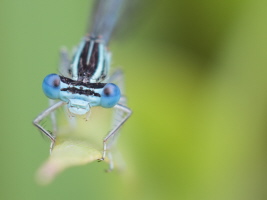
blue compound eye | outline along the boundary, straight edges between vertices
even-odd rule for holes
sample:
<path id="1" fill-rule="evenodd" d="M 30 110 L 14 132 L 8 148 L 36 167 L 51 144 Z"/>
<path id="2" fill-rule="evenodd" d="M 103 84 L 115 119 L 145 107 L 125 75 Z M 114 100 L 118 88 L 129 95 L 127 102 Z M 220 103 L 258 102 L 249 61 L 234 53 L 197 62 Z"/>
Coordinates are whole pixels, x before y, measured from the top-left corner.
<path id="1" fill-rule="evenodd" d="M 59 98 L 60 86 L 60 77 L 56 74 L 48 74 L 44 79 L 42 85 L 43 91 L 46 96 L 51 99 L 57 99 Z"/>
<path id="2" fill-rule="evenodd" d="M 116 105 L 118 102 L 120 98 L 120 91 L 119 87 L 112 83 L 107 83 L 103 89 L 101 96 L 101 101 L 100 103 L 102 107 L 106 108 L 110 108 Z"/>

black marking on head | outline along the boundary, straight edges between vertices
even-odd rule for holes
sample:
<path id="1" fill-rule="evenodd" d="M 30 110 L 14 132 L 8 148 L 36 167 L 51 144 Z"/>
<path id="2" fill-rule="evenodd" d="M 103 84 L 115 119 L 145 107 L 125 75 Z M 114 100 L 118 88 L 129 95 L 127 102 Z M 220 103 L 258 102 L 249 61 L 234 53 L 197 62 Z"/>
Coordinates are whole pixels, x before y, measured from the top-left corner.
<path id="1" fill-rule="evenodd" d="M 67 91 L 72 93 L 73 94 L 77 94 L 89 96 L 91 95 L 92 96 L 102 97 L 101 96 L 100 94 L 93 91 L 94 90 L 86 89 L 79 89 L 75 87 L 69 87 L 67 88 L 62 88 L 61 91 Z"/>
<path id="2" fill-rule="evenodd" d="M 64 83 L 69 84 L 67 85 L 78 86 L 84 86 L 88 88 L 98 89 L 102 88 L 107 84 L 105 83 L 85 83 L 81 81 L 75 81 L 69 78 L 62 76 L 60 76 L 61 81 Z"/>

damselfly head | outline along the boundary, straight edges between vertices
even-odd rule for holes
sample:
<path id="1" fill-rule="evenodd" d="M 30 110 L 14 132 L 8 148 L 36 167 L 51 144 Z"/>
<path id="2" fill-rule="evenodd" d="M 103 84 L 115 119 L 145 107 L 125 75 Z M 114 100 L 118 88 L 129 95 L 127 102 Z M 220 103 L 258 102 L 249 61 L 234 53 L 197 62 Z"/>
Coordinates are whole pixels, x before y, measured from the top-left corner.
<path id="1" fill-rule="evenodd" d="M 90 111 L 90 107 L 100 106 L 105 108 L 109 108 L 113 107 L 118 103 L 121 96 L 120 90 L 118 86 L 112 83 L 84 83 L 81 81 L 75 81 L 71 79 L 55 74 L 50 74 L 45 77 L 42 85 L 44 93 L 47 97 L 51 99 L 60 100 L 66 102 L 68 108 L 70 112 L 74 114 L 81 115 L 85 114 Z"/>

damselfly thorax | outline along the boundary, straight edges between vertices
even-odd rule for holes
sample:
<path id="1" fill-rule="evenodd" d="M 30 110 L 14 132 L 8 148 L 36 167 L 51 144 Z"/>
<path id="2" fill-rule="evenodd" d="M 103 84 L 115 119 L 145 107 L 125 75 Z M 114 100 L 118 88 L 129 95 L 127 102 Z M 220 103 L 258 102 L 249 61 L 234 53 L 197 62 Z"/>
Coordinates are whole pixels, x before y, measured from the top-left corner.
<path id="1" fill-rule="evenodd" d="M 94 37 L 91 36 L 84 38 L 81 42 L 73 58 L 73 61 L 71 65 L 70 71 L 70 75 L 71 75 L 73 80 L 77 81 L 81 81 L 85 83 L 89 82 L 92 83 L 96 83 L 101 82 L 106 79 L 107 76 L 109 71 L 111 54 L 110 53 L 105 46 L 103 41 L 98 37 Z"/>

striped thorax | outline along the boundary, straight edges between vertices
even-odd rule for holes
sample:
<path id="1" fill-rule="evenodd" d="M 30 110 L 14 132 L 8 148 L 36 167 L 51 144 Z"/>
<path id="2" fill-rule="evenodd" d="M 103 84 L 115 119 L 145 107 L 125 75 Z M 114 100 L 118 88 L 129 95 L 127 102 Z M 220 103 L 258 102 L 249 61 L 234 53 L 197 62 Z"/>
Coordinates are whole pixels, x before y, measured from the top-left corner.
<path id="1" fill-rule="evenodd" d="M 107 49 L 104 44 L 99 38 L 87 37 L 81 41 L 81 42 L 74 56 L 73 61 L 71 68 L 72 72 L 71 70 L 72 79 L 78 81 L 94 83 L 102 82 L 107 76 L 109 71 L 111 54 L 110 53 Z"/>

